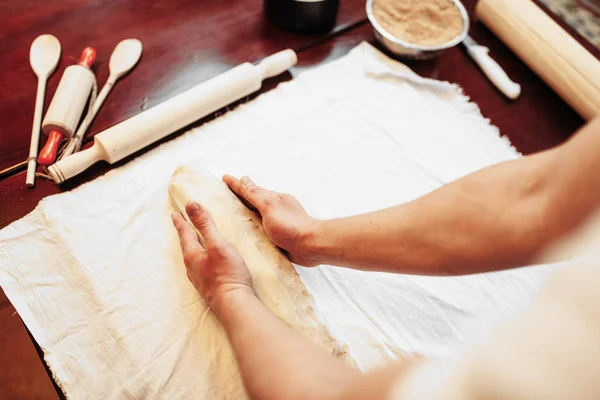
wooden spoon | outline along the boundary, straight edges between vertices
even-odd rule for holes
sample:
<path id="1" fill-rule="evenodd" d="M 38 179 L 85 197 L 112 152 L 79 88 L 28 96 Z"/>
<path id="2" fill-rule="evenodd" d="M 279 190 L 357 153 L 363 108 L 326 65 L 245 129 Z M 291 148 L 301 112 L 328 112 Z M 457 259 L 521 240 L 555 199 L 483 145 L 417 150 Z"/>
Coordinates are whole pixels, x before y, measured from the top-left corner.
<path id="1" fill-rule="evenodd" d="M 131 70 L 137 63 L 141 56 L 142 52 L 142 43 L 137 39 L 127 39 L 118 43 L 110 57 L 109 66 L 109 76 L 107 81 L 98 95 L 92 107 L 92 110 L 84 120 L 63 152 L 59 159 L 66 157 L 80 149 L 83 137 L 116 81 Z"/>
<path id="2" fill-rule="evenodd" d="M 49 34 L 45 34 L 36 38 L 32 44 L 30 50 L 30 63 L 33 70 L 38 78 L 38 82 L 33 123 L 26 180 L 26 185 L 32 188 L 35 184 L 36 160 L 39 144 L 41 121 L 46 85 L 48 77 L 53 73 L 58 63 L 60 57 L 61 49 L 60 43 L 55 36 Z"/>

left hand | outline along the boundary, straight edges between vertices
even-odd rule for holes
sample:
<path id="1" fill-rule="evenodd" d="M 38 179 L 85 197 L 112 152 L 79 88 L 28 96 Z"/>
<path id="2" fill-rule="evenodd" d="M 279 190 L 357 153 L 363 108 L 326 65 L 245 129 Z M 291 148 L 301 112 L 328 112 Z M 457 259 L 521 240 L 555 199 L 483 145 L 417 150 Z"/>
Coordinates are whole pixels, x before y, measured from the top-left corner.
<path id="1" fill-rule="evenodd" d="M 198 230 L 204 240 L 204 247 L 200 244 L 197 234 L 180 213 L 176 212 L 172 214 L 173 222 L 178 232 L 185 265 L 187 269 L 187 276 L 196 289 L 214 311 L 218 313 L 220 308 L 225 305 L 229 296 L 235 292 L 244 291 L 253 292 L 251 275 L 244 261 L 234 248 L 221 236 L 214 222 L 206 210 L 197 203 L 191 202 L 185 207 L 190 220 Z"/>

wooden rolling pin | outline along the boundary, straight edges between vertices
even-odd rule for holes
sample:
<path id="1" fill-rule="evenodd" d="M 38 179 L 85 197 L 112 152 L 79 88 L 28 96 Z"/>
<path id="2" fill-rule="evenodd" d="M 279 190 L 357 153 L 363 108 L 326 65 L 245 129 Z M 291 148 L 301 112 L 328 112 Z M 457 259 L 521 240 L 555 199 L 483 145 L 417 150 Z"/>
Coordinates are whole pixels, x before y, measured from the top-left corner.
<path id="1" fill-rule="evenodd" d="M 485 25 L 493 32 L 575 110 L 585 119 L 589 120 L 600 115 L 600 61 L 596 58 L 555 22 L 531 0 L 479 0 L 476 7 L 476 14 Z"/>
<path id="2" fill-rule="evenodd" d="M 260 89 L 263 80 L 280 74 L 295 65 L 298 59 L 294 50 L 288 49 L 267 57 L 257 64 L 243 63 L 218 76 L 213 78 L 109 128 L 95 136 L 93 146 L 80 152 L 71 155 L 48 167 L 48 171 L 55 183 L 61 183 L 83 171 L 100 160 L 104 160 L 112 164 L 213 112 Z"/>

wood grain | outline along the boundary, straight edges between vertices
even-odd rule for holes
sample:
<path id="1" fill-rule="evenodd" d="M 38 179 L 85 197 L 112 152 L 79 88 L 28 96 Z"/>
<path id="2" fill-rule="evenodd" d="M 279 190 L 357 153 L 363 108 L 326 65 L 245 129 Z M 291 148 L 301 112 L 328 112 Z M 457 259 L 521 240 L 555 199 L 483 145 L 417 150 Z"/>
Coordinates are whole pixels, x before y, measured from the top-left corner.
<path id="1" fill-rule="evenodd" d="M 58 399 L 58 396 L 44 368 L 20 318 L 12 306 L 0 309 L 0 319 L 1 323 L 0 336 L 0 398 L 5 399 Z"/>

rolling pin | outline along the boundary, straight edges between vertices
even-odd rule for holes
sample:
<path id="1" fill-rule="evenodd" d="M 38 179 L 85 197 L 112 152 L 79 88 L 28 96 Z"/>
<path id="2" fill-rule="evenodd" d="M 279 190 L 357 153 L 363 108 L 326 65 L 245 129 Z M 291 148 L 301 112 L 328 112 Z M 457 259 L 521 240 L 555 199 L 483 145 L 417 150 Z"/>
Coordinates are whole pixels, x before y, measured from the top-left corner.
<path id="1" fill-rule="evenodd" d="M 264 79 L 278 75 L 296 64 L 297 56 L 293 50 L 288 49 L 267 57 L 258 64 L 243 63 L 174 97 L 97 134 L 94 138 L 94 144 L 89 148 L 69 156 L 48 167 L 48 172 L 55 183 L 61 183 L 83 171 L 100 160 L 104 160 L 112 164 L 217 110 L 260 89 Z"/>
<path id="2" fill-rule="evenodd" d="M 65 70 L 48 109 L 42 125 L 42 131 L 48 135 L 48 140 L 38 156 L 39 165 L 48 166 L 55 161 L 60 143 L 64 137 L 71 138 L 76 130 L 91 93 L 93 103 L 95 95 L 95 89 L 96 83 L 94 74 L 90 69 L 96 58 L 96 49 L 87 46 L 81 54 L 78 64 L 67 67 Z"/>
<path id="3" fill-rule="evenodd" d="M 585 119 L 589 120 L 600 115 L 600 61 L 597 59 L 531 0 L 479 0 L 476 7 L 476 13 L 480 20 L 577 112 Z"/>

